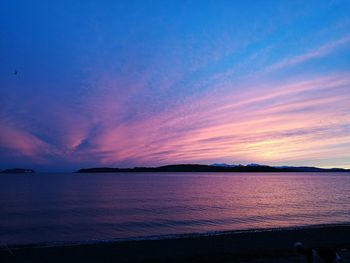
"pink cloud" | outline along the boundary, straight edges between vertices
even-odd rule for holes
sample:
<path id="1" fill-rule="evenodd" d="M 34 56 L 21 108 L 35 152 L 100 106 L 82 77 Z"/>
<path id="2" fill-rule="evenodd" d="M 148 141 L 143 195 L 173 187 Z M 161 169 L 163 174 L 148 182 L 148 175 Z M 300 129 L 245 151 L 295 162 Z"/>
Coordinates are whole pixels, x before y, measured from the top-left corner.
<path id="1" fill-rule="evenodd" d="M 350 125 L 348 110 L 349 95 L 344 90 L 344 86 L 350 86 L 350 79 L 343 75 L 328 77 L 323 77 L 295 83 L 270 85 L 262 91 L 253 93 L 249 89 L 238 96 L 233 92 L 222 97 L 216 97 L 215 101 L 211 101 L 209 96 L 186 101 L 179 106 L 157 114 L 146 115 L 139 119 L 106 127 L 96 137 L 91 139 L 91 148 L 86 151 L 98 155 L 103 164 L 133 163 L 140 165 L 181 162 L 208 162 L 216 160 L 233 160 L 271 162 L 285 161 L 290 159 L 301 160 L 307 155 L 311 158 L 318 158 L 325 157 L 334 147 L 338 147 L 338 156 L 349 154 L 346 144 L 349 139 L 345 125 Z"/>
<path id="2" fill-rule="evenodd" d="M 29 158 L 37 163 L 45 163 L 46 161 L 45 155 L 51 154 L 52 149 L 48 144 L 41 140 L 37 137 L 17 127 L 10 126 L 12 125 L 4 120 L 0 120 L 1 129 L 0 144 L 0 149 L 2 148 L 5 156 L 24 156 Z"/>

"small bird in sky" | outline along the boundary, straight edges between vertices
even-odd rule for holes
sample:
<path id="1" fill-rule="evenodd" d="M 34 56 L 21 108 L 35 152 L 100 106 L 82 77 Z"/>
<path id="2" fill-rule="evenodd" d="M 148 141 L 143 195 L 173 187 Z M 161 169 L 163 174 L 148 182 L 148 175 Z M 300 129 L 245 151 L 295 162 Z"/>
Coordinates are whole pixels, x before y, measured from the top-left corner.
<path id="1" fill-rule="evenodd" d="M 18 73 L 18 71 L 16 69 L 14 72 L 14 75 L 17 75 Z"/>

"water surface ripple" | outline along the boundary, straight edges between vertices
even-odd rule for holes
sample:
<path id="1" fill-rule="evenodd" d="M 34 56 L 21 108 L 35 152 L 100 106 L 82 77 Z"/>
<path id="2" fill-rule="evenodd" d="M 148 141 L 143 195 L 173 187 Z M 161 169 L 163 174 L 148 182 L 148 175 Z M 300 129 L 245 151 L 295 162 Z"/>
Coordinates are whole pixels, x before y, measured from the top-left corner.
<path id="1" fill-rule="evenodd" d="M 75 242 L 91 240 L 104 240 L 195 233 L 203 233 L 219 231 L 289 227 L 319 224 L 350 223 L 350 176 L 342 173 L 261 173 L 257 174 L 225 173 L 155 173 L 101 174 L 58 174 L 4 174 L 0 176 L 0 241 L 5 244 L 15 244 L 49 242 Z"/>

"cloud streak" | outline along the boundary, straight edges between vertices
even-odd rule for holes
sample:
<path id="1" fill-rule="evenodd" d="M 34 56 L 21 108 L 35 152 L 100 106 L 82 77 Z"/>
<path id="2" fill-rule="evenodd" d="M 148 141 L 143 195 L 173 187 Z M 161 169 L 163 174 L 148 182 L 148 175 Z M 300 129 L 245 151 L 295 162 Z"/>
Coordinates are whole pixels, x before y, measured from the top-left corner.
<path id="1" fill-rule="evenodd" d="M 297 55 L 296 56 L 284 59 L 281 61 L 268 67 L 266 70 L 267 72 L 285 68 L 288 67 L 300 64 L 306 62 L 310 60 L 324 57 L 329 54 L 336 51 L 340 47 L 344 46 L 350 42 L 350 36 L 346 36 L 339 39 L 328 42 L 303 54 Z"/>
<path id="2" fill-rule="evenodd" d="M 162 164 L 176 162 L 212 162 L 219 159 L 231 162 L 236 161 L 244 162 L 255 161 L 278 164 L 292 160 L 303 162 L 303 158 L 308 155 L 312 159 L 326 158 L 332 150 L 336 148 L 338 158 L 347 158 L 350 153 L 348 149 L 350 119 L 348 102 L 350 98 L 347 92 L 350 85 L 350 79 L 346 76 L 338 75 L 331 77 L 324 77 L 293 83 L 270 86 L 266 96 L 266 90 L 252 98 L 250 90 L 245 95 L 242 91 L 238 101 L 236 94 L 228 94 L 212 102 L 207 97 L 197 98 L 194 103 L 190 99 L 179 107 L 172 108 L 168 111 L 150 115 L 103 129 L 94 138 L 89 138 L 91 148 L 85 149 L 80 154 L 94 155 L 104 164 L 133 164 L 137 165 Z"/>

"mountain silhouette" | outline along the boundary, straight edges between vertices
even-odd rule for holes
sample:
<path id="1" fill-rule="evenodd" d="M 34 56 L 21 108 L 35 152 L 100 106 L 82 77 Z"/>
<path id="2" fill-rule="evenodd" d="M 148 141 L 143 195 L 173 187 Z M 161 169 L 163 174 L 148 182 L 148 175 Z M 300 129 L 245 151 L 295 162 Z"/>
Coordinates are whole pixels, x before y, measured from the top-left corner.
<path id="1" fill-rule="evenodd" d="M 190 164 L 176 164 L 174 165 L 168 165 L 156 167 L 145 167 L 123 168 L 98 167 L 94 168 L 79 169 L 76 173 L 100 173 L 141 172 L 350 172 L 349 169 L 336 168 L 332 168 L 328 169 L 315 167 L 303 167 L 281 166 L 277 167 L 264 165 L 255 164 L 243 165 L 234 165 L 216 164 L 212 165 Z"/>

